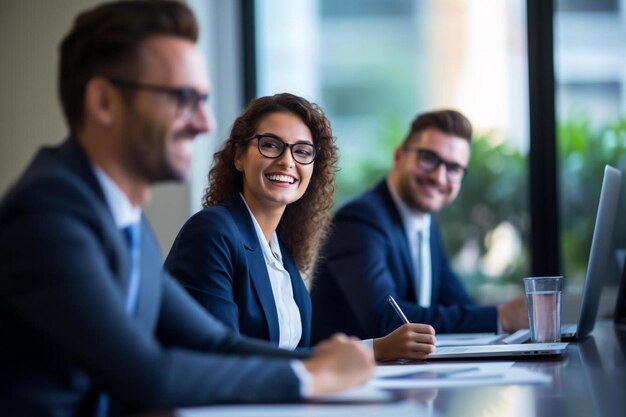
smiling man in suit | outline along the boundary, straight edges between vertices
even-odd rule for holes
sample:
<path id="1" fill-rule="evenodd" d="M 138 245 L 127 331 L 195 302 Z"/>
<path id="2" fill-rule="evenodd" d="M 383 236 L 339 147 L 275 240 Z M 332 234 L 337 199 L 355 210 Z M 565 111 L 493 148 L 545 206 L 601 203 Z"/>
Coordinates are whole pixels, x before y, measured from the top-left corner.
<path id="1" fill-rule="evenodd" d="M 462 180 L 470 159 L 472 128 L 468 119 L 457 111 L 443 110 L 420 115 L 415 119 L 405 140 L 395 151 L 393 168 L 388 178 L 338 211 L 333 221 L 333 231 L 324 250 L 312 287 L 313 313 L 313 340 L 318 340 L 339 329 L 362 338 L 380 337 L 392 331 L 402 323 L 387 301 L 389 294 L 393 296 L 410 321 L 431 324 L 437 332 L 491 332 L 499 329 L 509 332 L 529 326 L 525 298 L 521 296 L 498 306 L 477 306 L 470 298 L 456 275 L 450 268 L 436 222 L 431 216 L 453 202 L 460 191 Z"/>
<path id="2" fill-rule="evenodd" d="M 0 204 L 0 319 L 3 337 L 0 346 L 0 416 L 98 416 L 117 415 L 142 409 L 167 408 L 215 403 L 295 401 L 314 395 L 337 391 L 366 381 L 373 372 L 372 354 L 358 343 L 340 335 L 318 346 L 311 355 L 302 357 L 258 341 L 237 336 L 204 311 L 161 267 L 160 249 L 140 208 L 149 200 L 151 183 L 187 178 L 195 136 L 211 130 L 214 122 L 205 104 L 210 88 L 202 55 L 196 46 L 198 27 L 192 12 L 179 1 L 138 1 L 110 2 L 79 15 L 61 47 L 59 92 L 71 135 L 62 145 L 42 148 Z"/>

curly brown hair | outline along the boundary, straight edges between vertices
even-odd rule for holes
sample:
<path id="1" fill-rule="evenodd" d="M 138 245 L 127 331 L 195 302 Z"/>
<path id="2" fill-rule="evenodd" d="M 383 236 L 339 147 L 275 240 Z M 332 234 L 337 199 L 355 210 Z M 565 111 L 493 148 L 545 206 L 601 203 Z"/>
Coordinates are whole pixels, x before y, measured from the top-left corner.
<path id="1" fill-rule="evenodd" d="M 243 191 L 243 174 L 235 168 L 234 161 L 237 149 L 247 145 L 247 140 L 254 135 L 263 118 L 270 113 L 287 112 L 298 116 L 310 130 L 315 144 L 321 148 L 314 163 L 314 168 L 308 188 L 301 198 L 287 206 L 276 231 L 295 260 L 297 266 L 304 273 L 310 272 L 320 248 L 328 233 L 335 190 L 335 175 L 337 171 L 338 151 L 329 121 L 320 107 L 303 98 L 287 93 L 253 99 L 242 114 L 235 120 L 230 135 L 220 150 L 215 153 L 213 165 L 208 175 L 208 184 L 202 202 L 204 208 L 214 205 L 224 204 Z"/>

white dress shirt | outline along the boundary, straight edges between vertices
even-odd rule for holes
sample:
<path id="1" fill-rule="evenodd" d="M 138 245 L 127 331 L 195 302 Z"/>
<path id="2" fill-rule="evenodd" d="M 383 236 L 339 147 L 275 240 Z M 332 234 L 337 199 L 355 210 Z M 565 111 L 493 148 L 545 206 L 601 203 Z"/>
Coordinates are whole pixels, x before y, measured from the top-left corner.
<path id="1" fill-rule="evenodd" d="M 251 216 L 255 229 L 264 257 L 275 303 L 277 311 L 279 330 L 279 347 L 291 350 L 295 349 L 298 345 L 302 336 L 302 325 L 300 312 L 299 308 L 294 299 L 290 275 L 284 267 L 280 247 L 278 240 L 277 233 L 273 233 L 269 242 L 266 240 L 262 230 L 246 202 L 244 197 L 240 194 Z"/>
<path id="2" fill-rule="evenodd" d="M 387 183 L 389 189 L 393 200 L 401 216 L 409 245 L 414 273 L 416 281 L 414 284 L 417 288 L 418 304 L 423 307 L 430 308 L 432 296 L 432 272 L 430 242 L 430 234 L 431 216 L 428 214 L 418 214 L 404 203 L 388 178 Z M 418 244 L 418 233 L 421 233 L 421 244 Z"/>
<path id="3" fill-rule="evenodd" d="M 92 168 L 102 190 L 117 227 L 121 230 L 129 225 L 138 223 L 141 218 L 141 208 L 133 206 L 129 199 L 119 186 L 101 169 L 97 166 L 92 164 Z"/>

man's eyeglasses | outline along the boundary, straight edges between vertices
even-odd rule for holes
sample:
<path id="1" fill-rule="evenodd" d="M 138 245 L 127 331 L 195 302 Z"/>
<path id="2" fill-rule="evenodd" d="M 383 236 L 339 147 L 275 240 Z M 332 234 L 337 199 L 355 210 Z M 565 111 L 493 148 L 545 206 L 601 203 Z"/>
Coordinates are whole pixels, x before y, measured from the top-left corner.
<path id="1" fill-rule="evenodd" d="M 208 93 L 200 93 L 193 88 L 189 87 L 173 87 L 148 84 L 113 78 L 107 78 L 115 86 L 126 89 L 153 91 L 151 92 L 166 94 L 175 100 L 177 111 L 177 116 L 191 117 L 195 115 L 200 105 L 204 103 L 208 100 Z"/>
<path id="2" fill-rule="evenodd" d="M 460 182 L 467 172 L 467 168 L 457 163 L 445 161 L 436 153 L 429 150 L 405 146 L 402 148 L 406 151 L 415 152 L 417 156 L 417 165 L 419 169 L 426 173 L 430 173 L 436 170 L 442 163 L 446 169 L 446 175 L 449 182 Z"/>
<path id="3" fill-rule="evenodd" d="M 316 158 L 321 148 L 317 145 L 306 142 L 299 142 L 292 144 L 286 143 L 276 136 L 271 134 L 257 134 L 245 140 L 246 142 L 258 139 L 258 143 L 257 144 L 259 153 L 263 156 L 272 159 L 276 159 L 282 156 L 286 149 L 289 148 L 294 161 L 300 164 L 305 165 L 311 164 Z"/>

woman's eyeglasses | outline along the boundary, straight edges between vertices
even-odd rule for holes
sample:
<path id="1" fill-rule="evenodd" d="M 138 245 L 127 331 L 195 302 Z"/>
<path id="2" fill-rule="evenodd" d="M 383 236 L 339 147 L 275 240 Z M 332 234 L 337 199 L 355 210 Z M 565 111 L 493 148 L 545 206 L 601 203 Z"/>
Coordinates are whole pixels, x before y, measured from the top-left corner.
<path id="1" fill-rule="evenodd" d="M 257 144 L 259 153 L 263 156 L 272 159 L 276 159 L 282 156 L 286 149 L 289 148 L 294 161 L 300 164 L 305 165 L 311 164 L 316 158 L 321 148 L 317 145 L 306 142 L 299 142 L 292 144 L 286 143 L 276 136 L 271 134 L 257 134 L 245 140 L 247 141 L 258 140 Z"/>

